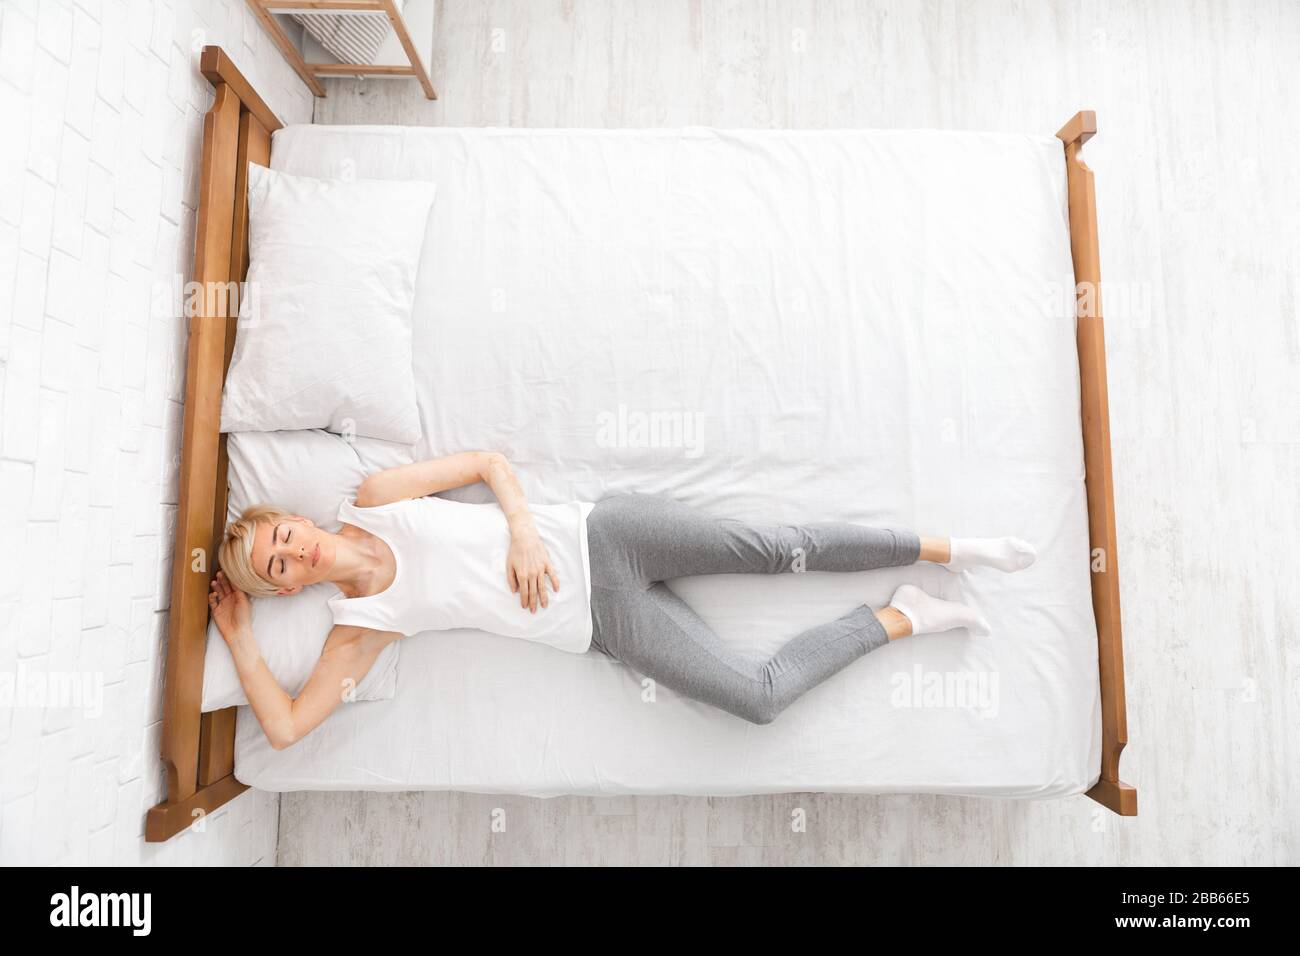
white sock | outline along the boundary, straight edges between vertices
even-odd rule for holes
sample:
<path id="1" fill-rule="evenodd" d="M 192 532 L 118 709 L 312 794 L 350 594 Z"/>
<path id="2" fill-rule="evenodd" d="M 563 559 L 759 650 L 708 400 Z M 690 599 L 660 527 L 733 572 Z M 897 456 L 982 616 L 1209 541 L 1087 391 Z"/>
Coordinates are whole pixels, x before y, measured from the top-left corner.
<path id="1" fill-rule="evenodd" d="M 994 538 L 950 538 L 950 560 L 943 565 L 953 571 L 959 571 L 974 567 L 991 567 L 1007 572 L 1015 572 L 1029 567 L 1036 560 L 1036 551 L 1029 543 L 1014 537 Z"/>
<path id="2" fill-rule="evenodd" d="M 973 634 L 983 636 L 990 633 L 989 625 L 977 611 L 965 605 L 936 598 L 912 585 L 899 586 L 889 604 L 906 616 L 912 624 L 913 634 L 935 633 L 962 627 L 968 628 Z"/>

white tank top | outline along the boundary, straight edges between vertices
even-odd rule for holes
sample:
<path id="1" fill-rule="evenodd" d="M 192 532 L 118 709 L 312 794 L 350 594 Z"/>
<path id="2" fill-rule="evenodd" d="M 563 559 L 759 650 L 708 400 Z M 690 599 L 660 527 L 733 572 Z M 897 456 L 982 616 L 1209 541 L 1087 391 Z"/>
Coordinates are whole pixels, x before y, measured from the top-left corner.
<path id="1" fill-rule="evenodd" d="M 590 579 L 586 518 L 594 504 L 580 501 L 554 505 L 528 506 L 561 585 L 558 592 L 548 589 L 549 606 L 534 613 L 520 607 L 520 599 L 507 585 L 507 555 L 511 540 L 507 519 L 498 504 L 468 504 L 431 496 L 360 508 L 353 497 L 342 502 L 337 518 L 377 535 L 388 544 L 396 559 L 396 574 L 389 588 L 374 595 L 349 599 L 340 594 L 328 599 L 334 622 L 411 635 L 422 631 L 470 628 L 546 644 L 573 653 L 585 653 L 591 642 Z"/>

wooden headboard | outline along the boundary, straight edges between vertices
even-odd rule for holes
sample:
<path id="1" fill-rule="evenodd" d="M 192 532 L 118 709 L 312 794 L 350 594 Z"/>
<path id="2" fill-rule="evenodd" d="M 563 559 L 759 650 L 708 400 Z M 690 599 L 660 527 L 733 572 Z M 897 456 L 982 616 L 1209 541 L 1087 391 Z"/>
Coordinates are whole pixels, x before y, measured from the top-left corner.
<path id="1" fill-rule="evenodd" d="M 197 307 L 188 321 L 188 345 L 177 520 L 173 565 L 161 750 L 167 776 L 167 799 L 147 811 L 145 840 L 164 841 L 247 789 L 233 777 L 235 708 L 205 713 L 201 712 L 204 657 L 209 610 L 207 597 L 221 535 L 224 531 L 227 490 L 226 438 L 220 434 L 220 406 L 224 377 L 233 351 L 238 304 L 234 283 L 243 283 L 248 263 L 247 163 L 269 164 L 271 133 L 283 125 L 221 49 L 210 45 L 201 53 L 201 71 L 215 89 L 215 99 L 204 120 L 201 176 L 192 285 L 203 293 L 192 300 Z"/>

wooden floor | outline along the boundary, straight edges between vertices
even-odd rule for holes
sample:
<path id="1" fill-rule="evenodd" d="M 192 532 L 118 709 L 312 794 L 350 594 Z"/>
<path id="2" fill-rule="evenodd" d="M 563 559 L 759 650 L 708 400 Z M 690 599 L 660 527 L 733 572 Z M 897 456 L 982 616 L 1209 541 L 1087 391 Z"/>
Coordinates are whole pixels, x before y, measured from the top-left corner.
<path id="1" fill-rule="evenodd" d="M 1053 132 L 1079 108 L 1097 109 L 1101 131 L 1085 152 L 1098 180 L 1132 743 L 1124 759 L 1124 776 L 1140 790 L 1141 817 L 1121 821 L 1082 797 L 1041 803 L 926 797 L 787 796 L 744 798 L 526 799 L 450 794 L 287 793 L 282 800 L 279 863 L 718 864 L 1143 864 L 1300 863 L 1300 428 L 1300 167 L 1294 146 L 1300 87 L 1300 3 L 1277 2 L 799 2 L 445 0 L 437 17 L 432 77 L 442 99 L 428 104 L 413 85 L 332 80 L 316 122 L 445 125 L 624 126 L 907 127 Z M 790 826 L 799 809 L 807 816 L 805 833 Z"/>

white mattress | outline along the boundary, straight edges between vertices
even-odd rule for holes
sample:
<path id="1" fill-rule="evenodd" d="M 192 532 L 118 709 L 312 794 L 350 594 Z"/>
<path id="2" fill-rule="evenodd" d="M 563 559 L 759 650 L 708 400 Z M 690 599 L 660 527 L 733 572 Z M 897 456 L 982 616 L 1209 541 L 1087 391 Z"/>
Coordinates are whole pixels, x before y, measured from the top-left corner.
<path id="1" fill-rule="evenodd" d="M 1101 737 L 1096 637 L 1091 606 L 1074 320 L 1064 303 L 1072 283 L 1062 148 L 1054 137 L 916 131 L 516 130 L 295 126 L 274 134 L 272 167 L 308 176 L 434 179 L 439 187 L 418 283 L 414 345 L 426 457 L 485 447 L 508 454 L 533 502 L 554 502 L 626 490 L 667 493 L 719 515 L 783 522 L 839 519 L 965 536 L 1016 534 L 1038 545 L 1042 557 L 1028 572 L 955 575 L 931 565 L 850 575 L 716 576 L 670 582 L 727 641 L 763 655 L 800 630 L 867 602 L 880 606 L 902 581 L 978 605 L 995 629 L 987 640 L 957 632 L 903 640 L 867 656 L 799 700 L 773 723 L 760 727 L 662 689 L 645 703 L 638 674 L 595 651 L 582 656 L 470 631 L 420 635 L 405 640 L 394 700 L 345 705 L 297 746 L 274 752 L 246 707 L 239 712 L 235 775 L 258 789 L 445 789 L 539 795 L 653 793 L 728 794 L 799 791 L 916 792 L 1043 798 L 1083 791 L 1098 779 Z M 628 426 L 648 414 L 697 429 L 652 446 Z M 985 696 L 921 693 L 944 679 L 966 680 Z M 485 500 L 481 485 L 453 497 Z"/>

